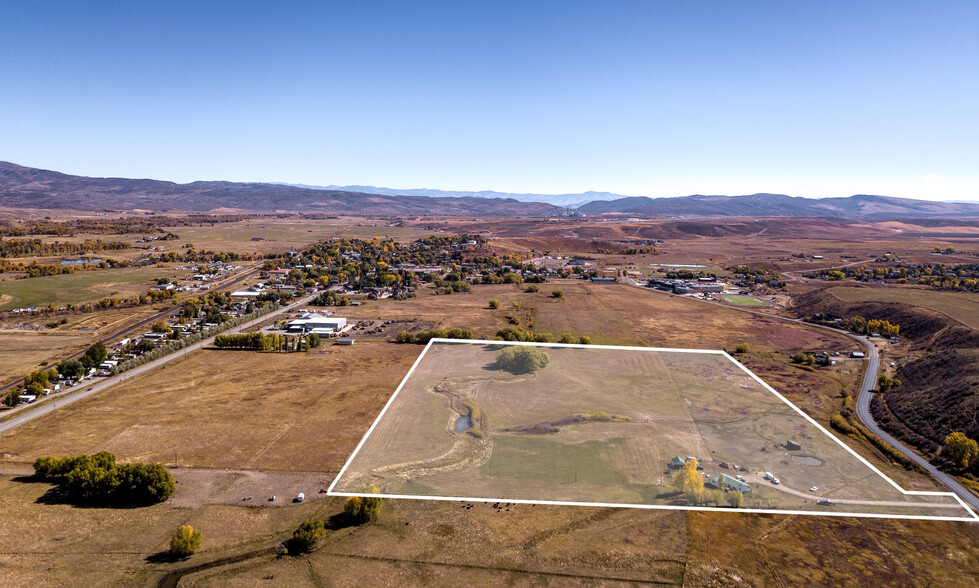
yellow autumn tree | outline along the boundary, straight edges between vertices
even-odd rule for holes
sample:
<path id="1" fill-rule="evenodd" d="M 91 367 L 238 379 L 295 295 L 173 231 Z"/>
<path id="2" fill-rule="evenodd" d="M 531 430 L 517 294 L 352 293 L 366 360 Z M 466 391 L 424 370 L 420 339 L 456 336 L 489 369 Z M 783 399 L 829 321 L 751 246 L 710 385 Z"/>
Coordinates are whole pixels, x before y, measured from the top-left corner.
<path id="1" fill-rule="evenodd" d="M 200 547 L 202 543 L 202 531 L 194 529 L 191 525 L 180 526 L 171 540 L 169 553 L 174 557 L 184 558 L 189 556 L 196 552 Z"/>
<path id="2" fill-rule="evenodd" d="M 672 484 L 677 490 L 682 492 L 687 499 L 694 502 L 705 502 L 705 493 L 703 477 L 697 469 L 697 461 L 695 457 L 685 463 L 684 467 L 675 472 L 672 479 Z"/>

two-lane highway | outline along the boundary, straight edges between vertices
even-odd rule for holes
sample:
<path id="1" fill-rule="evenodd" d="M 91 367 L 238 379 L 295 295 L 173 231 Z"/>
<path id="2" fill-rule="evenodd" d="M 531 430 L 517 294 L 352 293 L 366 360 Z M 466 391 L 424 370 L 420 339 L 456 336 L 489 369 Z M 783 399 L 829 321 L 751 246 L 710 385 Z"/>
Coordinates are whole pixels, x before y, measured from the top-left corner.
<path id="1" fill-rule="evenodd" d="M 210 344 L 215 340 L 213 336 L 190 345 L 180 350 L 144 364 L 118 375 L 109 377 L 92 383 L 82 391 L 72 392 L 66 395 L 51 399 L 43 404 L 14 417 L 0 423 L 0 434 L 4 433 L 17 427 L 112 387 L 135 376 L 164 365 Z M 271 312 L 246 323 L 230 329 L 220 334 L 230 334 L 240 332 L 278 315 L 288 312 L 309 302 L 315 296 L 308 296 L 299 301 Z"/>

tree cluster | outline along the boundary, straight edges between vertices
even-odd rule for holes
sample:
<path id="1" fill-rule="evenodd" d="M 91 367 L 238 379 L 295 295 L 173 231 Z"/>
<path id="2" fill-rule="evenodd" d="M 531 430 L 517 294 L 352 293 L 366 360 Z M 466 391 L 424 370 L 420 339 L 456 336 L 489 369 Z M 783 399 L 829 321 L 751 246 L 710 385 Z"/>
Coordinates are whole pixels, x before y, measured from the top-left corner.
<path id="1" fill-rule="evenodd" d="M 261 351 L 307 351 L 320 345 L 321 339 L 318 334 L 301 335 L 296 337 L 275 333 L 266 334 L 259 332 L 254 333 L 223 335 L 216 335 L 215 340 L 215 346 L 222 349 L 245 349 Z"/>
<path id="2" fill-rule="evenodd" d="M 497 352 L 496 357 L 496 366 L 500 369 L 515 374 L 523 374 L 532 373 L 544 368 L 548 365 L 550 358 L 547 353 L 533 346 L 507 346 Z"/>
<path id="3" fill-rule="evenodd" d="M 847 320 L 847 328 L 852 332 L 858 334 L 863 334 L 878 333 L 884 335 L 889 335 L 898 336 L 900 329 L 900 325 L 892 324 L 888 320 L 870 319 L 866 319 L 861 316 L 854 316 Z"/>
<path id="4" fill-rule="evenodd" d="M 979 468 L 979 443 L 975 440 L 971 439 L 961 432 L 953 432 L 944 438 L 944 442 L 948 447 L 951 453 L 951 457 L 958 467 L 964 470 L 971 468 Z"/>
<path id="5" fill-rule="evenodd" d="M 344 505 L 344 513 L 351 521 L 361 524 L 376 521 L 382 508 L 383 500 L 380 496 L 368 497 L 353 496 L 348 498 Z M 380 494 L 379 488 L 373 484 L 367 488 L 366 493 L 373 494 Z"/>
<path id="6" fill-rule="evenodd" d="M 163 501 L 170 497 L 176 489 L 173 477 L 161 464 L 117 464 L 115 455 L 104 451 L 97 454 L 60 458 L 50 456 L 40 457 L 34 463 L 35 476 L 59 483 L 66 495 L 73 500 L 85 502 L 98 502 L 123 505 L 128 504 L 146 505 Z"/>

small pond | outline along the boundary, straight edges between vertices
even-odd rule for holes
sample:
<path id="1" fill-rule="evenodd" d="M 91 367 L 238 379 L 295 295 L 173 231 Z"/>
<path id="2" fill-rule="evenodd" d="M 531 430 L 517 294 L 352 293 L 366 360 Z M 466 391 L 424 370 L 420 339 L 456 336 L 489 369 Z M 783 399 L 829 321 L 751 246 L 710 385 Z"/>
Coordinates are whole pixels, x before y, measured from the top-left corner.
<path id="1" fill-rule="evenodd" d="M 460 416 L 455 422 L 454 425 L 454 429 L 456 433 L 462 433 L 468 430 L 472 427 L 472 423 L 471 418 L 468 414 L 464 416 Z"/>
<path id="2" fill-rule="evenodd" d="M 822 461 L 814 457 L 808 456 L 794 456 L 790 458 L 793 459 L 792 460 L 806 465 L 817 466 L 822 465 Z"/>

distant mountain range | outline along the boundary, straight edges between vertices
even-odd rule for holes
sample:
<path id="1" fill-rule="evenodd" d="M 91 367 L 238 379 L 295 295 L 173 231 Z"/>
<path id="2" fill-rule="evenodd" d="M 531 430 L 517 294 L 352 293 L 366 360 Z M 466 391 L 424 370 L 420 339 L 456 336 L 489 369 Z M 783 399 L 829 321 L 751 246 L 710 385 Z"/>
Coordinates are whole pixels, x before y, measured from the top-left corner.
<path id="1" fill-rule="evenodd" d="M 741 196 L 719 196 L 697 195 L 668 198 L 628 197 L 602 192 L 554 195 L 483 192 L 455 192 L 423 189 L 397 190 L 367 186 L 307 186 L 283 184 L 204 181 L 183 184 L 149 179 L 99 178 L 77 176 L 0 162 L 0 207 L 18 209 L 96 211 L 113 210 L 150 210 L 156 212 L 299 212 L 329 214 L 417 216 L 549 217 L 566 216 L 572 206 L 575 214 L 626 217 L 816 217 L 861 218 L 979 217 L 979 203 L 939 202 L 871 195 L 816 199 L 774 194 L 757 194 Z"/>
<path id="2" fill-rule="evenodd" d="M 592 191 L 581 193 L 567 194 L 508 193 L 492 191 L 449 191 L 433 189 L 393 189 L 381 187 L 353 185 L 345 186 L 321 186 L 301 184 L 283 184 L 302 188 L 325 190 L 339 190 L 393 196 L 460 197 L 495 198 L 514 199 L 525 202 L 541 202 L 563 207 L 570 207 L 575 208 L 593 201 L 604 201 L 625 198 L 623 195 L 605 192 L 596 192 Z"/>

